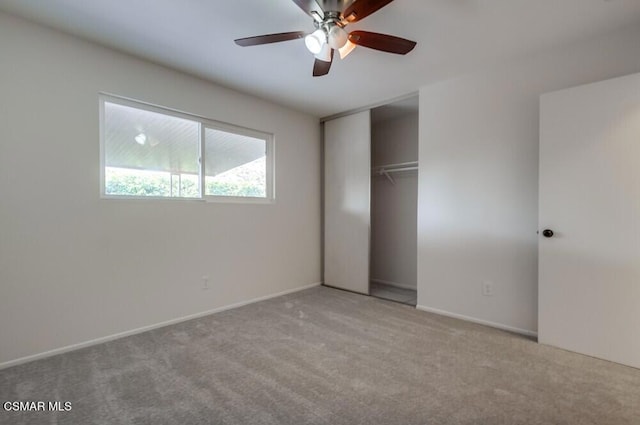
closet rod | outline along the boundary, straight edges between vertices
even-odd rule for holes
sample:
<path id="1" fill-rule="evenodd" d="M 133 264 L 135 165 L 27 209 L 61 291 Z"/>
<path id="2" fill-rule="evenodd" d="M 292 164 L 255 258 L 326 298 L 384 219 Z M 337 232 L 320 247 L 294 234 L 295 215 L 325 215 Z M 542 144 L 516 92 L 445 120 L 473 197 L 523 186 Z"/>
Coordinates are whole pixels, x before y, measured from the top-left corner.
<path id="1" fill-rule="evenodd" d="M 398 168 L 384 169 L 385 172 L 390 173 L 396 172 L 411 171 L 417 170 L 420 168 L 413 166 L 415 167 L 404 167 Z"/>
<path id="2" fill-rule="evenodd" d="M 410 161 L 412 162 L 395 163 L 376 166 L 373 167 L 374 170 L 380 170 L 382 169 L 389 170 L 393 168 L 398 168 L 413 167 L 417 168 L 418 164 L 418 161 Z"/>
<path id="3" fill-rule="evenodd" d="M 398 172 L 411 171 L 420 169 L 416 166 L 409 166 L 407 167 L 399 167 L 393 168 L 377 167 L 373 173 L 373 175 L 385 176 L 391 184 L 395 185 L 395 180 L 391 177 L 390 173 Z"/>

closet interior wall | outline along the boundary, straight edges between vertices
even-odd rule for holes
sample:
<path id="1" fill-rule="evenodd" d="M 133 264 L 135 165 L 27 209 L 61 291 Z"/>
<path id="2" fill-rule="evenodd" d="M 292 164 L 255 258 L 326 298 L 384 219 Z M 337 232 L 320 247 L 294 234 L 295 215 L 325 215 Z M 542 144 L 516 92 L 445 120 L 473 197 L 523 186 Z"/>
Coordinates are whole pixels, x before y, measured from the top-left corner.
<path id="1" fill-rule="evenodd" d="M 383 284 L 415 290 L 417 285 L 417 213 L 418 171 L 413 170 L 390 173 L 390 178 L 377 172 L 382 166 L 415 162 L 411 168 L 417 168 L 418 152 L 418 108 L 400 114 L 394 114 L 390 117 L 384 113 L 377 113 L 376 109 L 372 110 L 372 161 L 371 200 L 371 226 L 370 276 L 371 284 Z"/>

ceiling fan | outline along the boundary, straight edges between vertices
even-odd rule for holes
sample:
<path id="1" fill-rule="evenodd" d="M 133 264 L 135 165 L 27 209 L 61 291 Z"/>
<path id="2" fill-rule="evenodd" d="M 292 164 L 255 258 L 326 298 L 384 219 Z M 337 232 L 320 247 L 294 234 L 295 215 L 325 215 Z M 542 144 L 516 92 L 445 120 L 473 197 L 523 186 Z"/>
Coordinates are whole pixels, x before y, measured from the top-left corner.
<path id="1" fill-rule="evenodd" d="M 333 60 L 334 50 L 338 50 L 340 56 L 343 60 L 356 46 L 362 46 L 386 52 L 404 55 L 413 50 L 417 43 L 413 41 L 389 35 L 357 30 L 347 33 L 345 27 L 350 24 L 361 20 L 377 11 L 394 0 L 356 0 L 352 1 L 344 0 L 293 0 L 302 10 L 314 19 L 315 30 L 311 33 L 301 31 L 270 34 L 237 39 L 234 43 L 244 47 L 280 42 L 304 38 L 307 49 L 316 56 L 313 71 L 314 78 L 328 74 Z"/>

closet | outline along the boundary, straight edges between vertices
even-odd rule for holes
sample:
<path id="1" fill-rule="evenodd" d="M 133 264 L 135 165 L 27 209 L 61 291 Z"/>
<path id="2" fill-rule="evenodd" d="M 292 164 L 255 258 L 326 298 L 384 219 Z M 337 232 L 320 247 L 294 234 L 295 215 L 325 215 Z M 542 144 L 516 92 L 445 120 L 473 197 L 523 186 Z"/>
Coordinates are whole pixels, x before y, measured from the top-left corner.
<path id="1" fill-rule="evenodd" d="M 357 113 L 325 121 L 324 148 L 325 165 L 324 170 L 324 281 L 326 285 L 413 305 L 416 305 L 417 256 L 418 106 L 418 98 L 415 96 Z"/>

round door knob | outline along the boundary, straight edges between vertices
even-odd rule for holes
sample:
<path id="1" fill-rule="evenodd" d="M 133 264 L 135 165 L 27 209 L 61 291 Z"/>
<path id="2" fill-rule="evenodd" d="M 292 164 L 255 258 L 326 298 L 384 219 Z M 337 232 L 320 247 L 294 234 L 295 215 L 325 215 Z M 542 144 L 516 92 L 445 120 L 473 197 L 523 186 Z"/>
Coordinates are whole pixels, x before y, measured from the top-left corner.
<path id="1" fill-rule="evenodd" d="M 544 237 L 549 238 L 553 237 L 554 233 L 551 229 L 544 229 L 542 233 Z"/>

